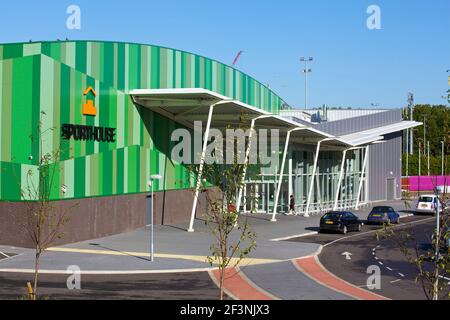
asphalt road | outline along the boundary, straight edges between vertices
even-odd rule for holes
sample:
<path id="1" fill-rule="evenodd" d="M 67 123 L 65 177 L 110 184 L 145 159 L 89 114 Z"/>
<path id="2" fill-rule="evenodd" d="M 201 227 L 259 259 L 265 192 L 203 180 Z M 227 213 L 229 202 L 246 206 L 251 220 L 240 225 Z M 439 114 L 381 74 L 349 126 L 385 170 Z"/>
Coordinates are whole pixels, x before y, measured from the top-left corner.
<path id="1" fill-rule="evenodd" d="M 99 300 L 105 299 L 112 300 L 125 300 L 129 299 L 138 300 L 148 299 L 157 300 L 217 300 L 219 292 L 217 287 L 206 272 L 191 273 L 132 275 L 81 275 L 81 290 L 69 290 L 66 285 L 68 275 L 50 275 L 46 274 L 40 275 L 40 289 L 39 294 L 43 299 L 56 300 L 88 300 L 92 299 Z M 26 283 L 32 280 L 33 275 L 29 274 L 9 273 L 0 273 L 0 299 L 7 300 L 18 300 L 27 295 Z"/>
<path id="2" fill-rule="evenodd" d="M 369 276 L 367 270 L 369 266 L 376 266 L 380 268 L 381 274 L 381 289 L 374 292 L 392 299 L 405 300 L 422 300 L 426 298 L 421 285 L 414 281 L 417 274 L 416 267 L 408 262 L 406 258 L 394 241 L 389 239 L 377 240 L 375 234 L 380 226 L 364 226 L 361 233 L 350 233 L 345 236 L 340 234 L 321 234 L 289 240 L 292 241 L 317 243 L 325 245 L 319 258 L 324 267 L 337 276 L 353 284 L 367 289 L 367 280 Z M 424 216 L 416 216 L 401 219 L 401 223 L 396 229 L 408 229 L 416 238 L 420 248 L 425 248 L 431 245 L 430 236 L 435 225 L 435 218 Z M 342 253 L 350 253 L 349 259 Z"/>

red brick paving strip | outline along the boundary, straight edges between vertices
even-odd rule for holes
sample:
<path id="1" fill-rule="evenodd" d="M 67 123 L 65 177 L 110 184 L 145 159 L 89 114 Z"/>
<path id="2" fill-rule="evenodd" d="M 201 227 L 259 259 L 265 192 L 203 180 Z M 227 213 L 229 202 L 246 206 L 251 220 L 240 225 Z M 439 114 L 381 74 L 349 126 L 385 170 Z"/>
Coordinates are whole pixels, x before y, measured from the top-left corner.
<path id="1" fill-rule="evenodd" d="M 317 259 L 316 256 L 311 257 L 296 259 L 294 263 L 298 266 L 301 271 L 321 284 L 327 287 L 357 299 L 364 300 L 388 300 L 388 298 L 382 296 L 368 291 L 355 286 L 337 277 L 324 268 Z"/>
<path id="2" fill-rule="evenodd" d="M 242 272 L 235 268 L 229 268 L 225 270 L 225 277 L 224 286 L 226 291 L 236 298 L 240 300 L 273 300 L 275 298 L 266 293 L 262 289 L 257 287 L 252 283 L 248 281 L 246 277 L 241 275 Z M 219 284 L 220 274 L 218 269 L 211 272 L 215 279 L 216 284 Z"/>

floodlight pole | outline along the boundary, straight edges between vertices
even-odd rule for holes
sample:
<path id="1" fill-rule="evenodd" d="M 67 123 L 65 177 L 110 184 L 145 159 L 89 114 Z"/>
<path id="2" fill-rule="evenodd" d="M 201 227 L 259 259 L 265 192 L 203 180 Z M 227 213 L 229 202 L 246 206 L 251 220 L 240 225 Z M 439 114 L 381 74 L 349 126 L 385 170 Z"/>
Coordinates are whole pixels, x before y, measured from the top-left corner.
<path id="1" fill-rule="evenodd" d="M 445 151 L 444 150 L 444 146 L 445 142 L 443 141 L 441 141 L 441 145 L 442 149 L 441 151 L 442 157 L 441 162 L 442 160 L 441 167 L 441 173 L 444 178 L 444 155 Z"/>
<path id="2" fill-rule="evenodd" d="M 423 116 L 424 122 L 423 121 L 424 125 L 424 138 L 423 140 L 425 144 L 427 140 L 426 139 L 426 116 Z M 423 151 L 425 153 L 422 155 L 426 156 L 426 152 L 425 147 Z"/>
<path id="3" fill-rule="evenodd" d="M 303 71 L 305 74 L 305 110 L 307 110 L 308 98 L 308 73 L 312 73 L 312 69 L 309 69 L 308 66 L 308 62 L 312 62 L 314 58 L 310 57 L 307 60 L 305 57 L 301 57 L 300 61 L 304 63 L 305 65 L 305 69 L 304 67 Z"/>
<path id="4" fill-rule="evenodd" d="M 421 172 L 421 142 L 419 142 L 419 150 L 418 157 L 419 155 L 418 164 L 419 162 L 418 171 L 418 196 L 420 197 L 421 192 L 420 188 Z"/>
<path id="5" fill-rule="evenodd" d="M 410 121 L 413 121 L 414 107 L 414 95 L 413 93 L 409 93 L 408 96 L 408 104 L 410 111 Z M 410 149 L 409 151 L 412 156 L 414 154 L 413 149 L 414 151 L 413 144 L 413 137 L 414 133 L 413 132 L 413 128 L 411 128 L 410 131 Z"/>
<path id="6" fill-rule="evenodd" d="M 406 132 L 406 177 L 409 178 L 409 129 L 407 129 Z"/>

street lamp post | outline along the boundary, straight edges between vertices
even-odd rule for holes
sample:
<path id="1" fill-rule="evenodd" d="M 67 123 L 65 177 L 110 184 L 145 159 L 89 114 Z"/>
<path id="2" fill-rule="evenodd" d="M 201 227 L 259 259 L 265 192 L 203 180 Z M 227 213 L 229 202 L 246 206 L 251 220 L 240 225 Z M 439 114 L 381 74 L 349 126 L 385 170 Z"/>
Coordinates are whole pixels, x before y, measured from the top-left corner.
<path id="1" fill-rule="evenodd" d="M 439 208 L 443 205 L 440 203 L 439 194 L 437 188 L 435 188 L 436 202 L 436 229 L 435 236 L 436 234 L 435 243 L 435 258 L 436 264 L 440 259 L 440 213 Z"/>
<path id="2" fill-rule="evenodd" d="M 418 157 L 419 155 L 418 164 L 418 192 L 419 198 L 421 193 L 420 187 L 421 171 L 421 142 L 419 142 L 419 148 Z"/>
<path id="3" fill-rule="evenodd" d="M 159 175 L 152 175 L 150 178 L 149 184 L 151 187 L 151 230 L 150 249 L 150 261 L 153 262 L 154 260 L 154 181 L 157 180 L 161 180 L 163 176 Z"/>
<path id="4" fill-rule="evenodd" d="M 442 160 L 441 165 L 441 173 L 443 177 L 444 175 L 444 155 L 445 157 L 444 152 L 445 152 L 444 150 L 444 146 L 445 142 L 443 141 L 441 141 L 441 149 L 442 147 L 441 153 L 442 157 L 441 162 Z"/>
<path id="5" fill-rule="evenodd" d="M 406 137 L 405 141 L 406 147 L 406 177 L 409 178 L 409 129 L 407 129 L 406 132 Z M 406 109 L 406 115 L 408 115 L 408 109 Z"/>
<path id="6" fill-rule="evenodd" d="M 414 107 L 414 95 L 413 93 L 409 93 L 408 96 L 408 105 L 410 113 L 410 121 L 413 121 Z M 410 131 L 410 154 L 412 155 L 414 154 L 413 149 L 414 151 L 413 144 L 414 141 L 413 136 L 413 128 L 411 128 Z"/>
<path id="7" fill-rule="evenodd" d="M 308 62 L 312 62 L 314 58 L 310 57 L 307 60 L 305 57 L 301 57 L 300 61 L 304 63 L 305 65 L 305 67 L 303 71 L 305 74 L 305 110 L 307 109 L 308 99 L 308 91 L 307 93 L 308 87 L 308 73 L 312 73 L 312 69 L 309 69 L 308 66 Z"/>
<path id="8" fill-rule="evenodd" d="M 428 157 L 427 164 L 428 172 L 428 176 L 430 176 L 430 141 L 428 141 L 427 144 L 427 153 Z"/>
<path id="9" fill-rule="evenodd" d="M 424 118 L 424 127 L 423 125 L 424 131 L 424 142 L 425 144 L 427 140 L 426 139 L 426 116 L 422 117 Z M 424 147 L 424 149 L 424 155 L 425 157 L 425 153 L 426 151 Z"/>

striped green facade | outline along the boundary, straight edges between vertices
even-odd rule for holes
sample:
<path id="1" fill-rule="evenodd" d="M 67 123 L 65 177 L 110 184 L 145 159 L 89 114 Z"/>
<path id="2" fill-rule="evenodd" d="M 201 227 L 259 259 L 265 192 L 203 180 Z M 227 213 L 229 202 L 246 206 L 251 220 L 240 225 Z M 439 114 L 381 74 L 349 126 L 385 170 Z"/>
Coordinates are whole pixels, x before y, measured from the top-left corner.
<path id="1" fill-rule="evenodd" d="M 191 188 L 194 184 L 185 166 L 173 162 L 170 158 L 171 147 L 170 136 L 172 131 L 181 125 L 145 108 L 135 105 L 127 92 L 134 89 L 182 88 L 205 88 L 273 113 L 278 113 L 284 101 L 267 88 L 247 75 L 216 61 L 182 51 L 154 46 L 122 43 L 76 41 L 72 42 L 49 42 L 0 45 L 0 201 L 21 201 L 21 192 L 29 183 L 29 170 L 35 171 L 40 152 L 46 153 L 52 150 L 61 150 L 61 158 L 57 164 L 56 179 L 52 193 L 52 200 L 106 196 L 148 192 L 148 176 L 159 172 L 164 178 L 154 186 L 156 191 Z M 64 140 L 61 136 L 61 125 L 66 123 L 117 128 L 116 143 Z M 95 102 L 98 112 L 96 118 L 82 115 L 81 109 L 85 99 L 82 92 L 91 85 L 97 93 Z M 42 115 L 42 129 L 55 128 L 43 134 L 42 151 L 38 140 L 38 123 Z M 62 194 L 60 185 L 67 185 L 67 192 Z M 36 173 L 31 179 L 37 179 Z"/>

